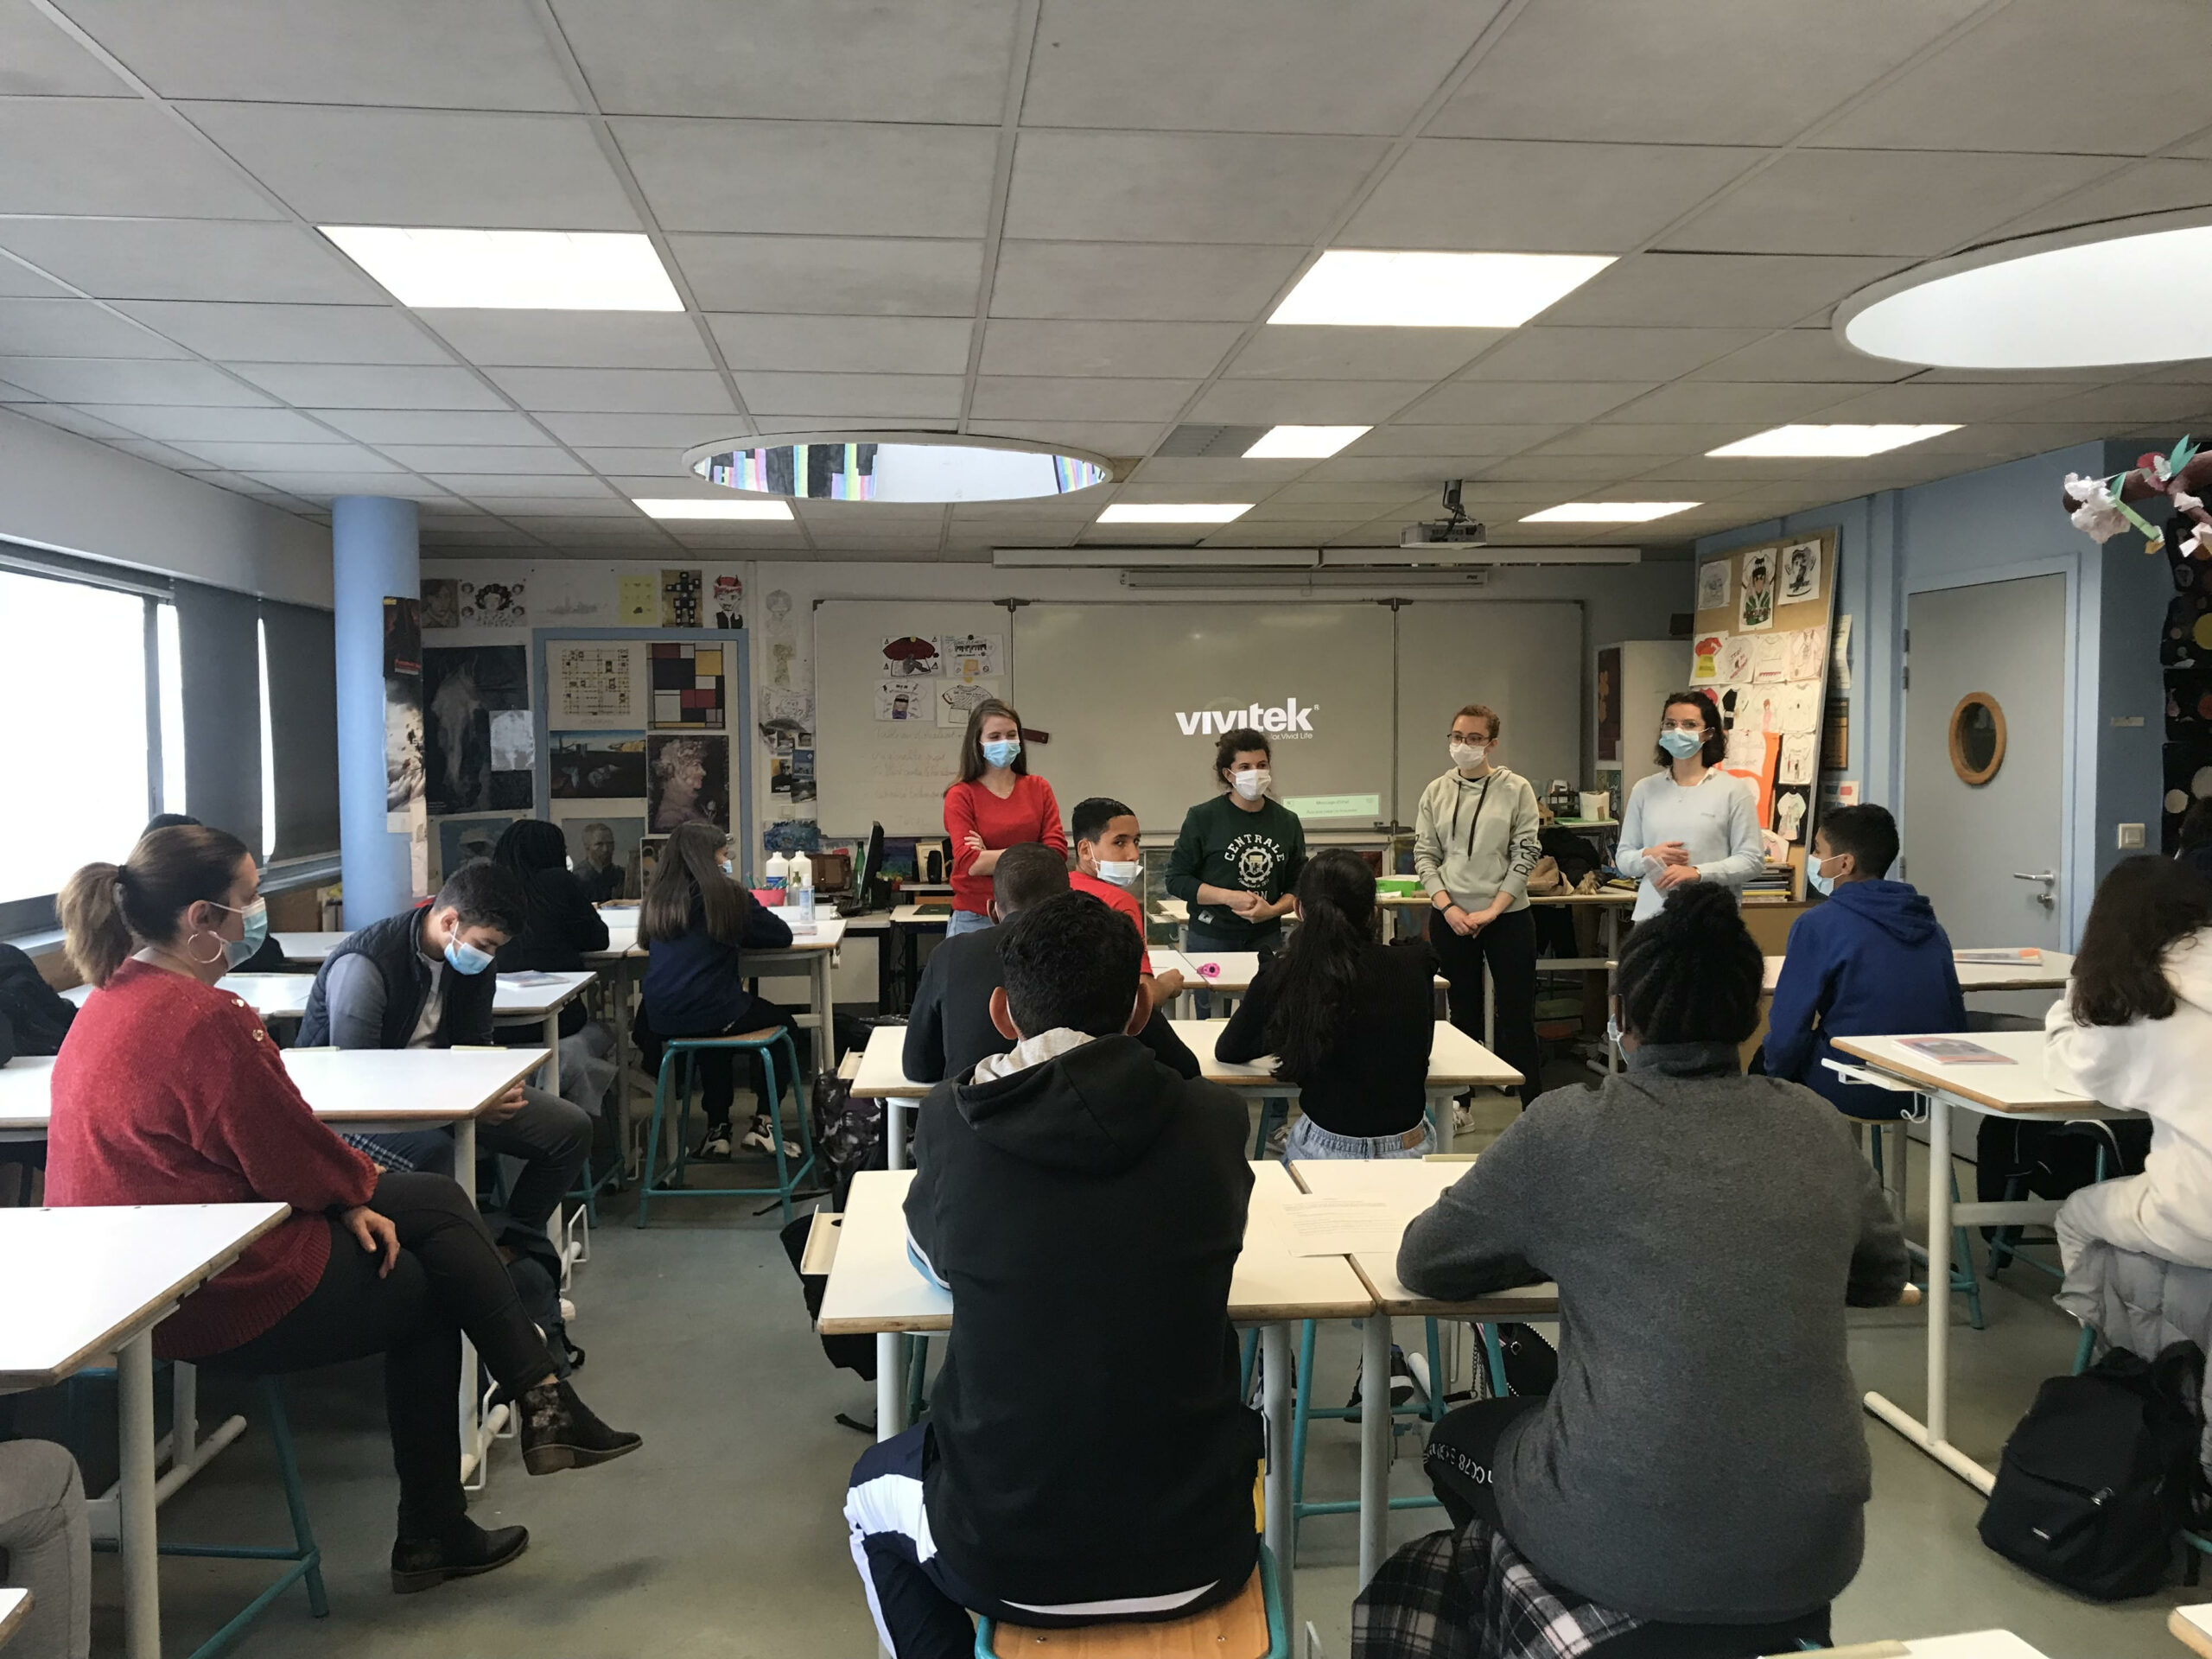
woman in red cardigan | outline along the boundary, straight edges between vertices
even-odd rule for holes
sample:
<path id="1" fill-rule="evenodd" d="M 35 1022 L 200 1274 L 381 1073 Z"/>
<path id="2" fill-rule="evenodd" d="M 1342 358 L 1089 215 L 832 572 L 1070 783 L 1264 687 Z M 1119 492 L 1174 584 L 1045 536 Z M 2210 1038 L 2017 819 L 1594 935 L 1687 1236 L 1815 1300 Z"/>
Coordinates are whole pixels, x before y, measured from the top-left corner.
<path id="1" fill-rule="evenodd" d="M 54 1205 L 285 1202 L 296 1212 L 156 1327 L 156 1353 L 252 1374 L 280 1373 L 385 1353 L 386 1406 L 401 1495 L 391 1573 L 402 1594 L 505 1565 L 528 1541 L 520 1526 L 486 1532 L 467 1517 L 459 1482 L 460 1334 L 465 1330 L 518 1412 L 525 1465 L 533 1475 L 598 1463 L 636 1449 L 639 1438 L 604 1426 L 554 1373 L 543 1337 L 524 1314 L 490 1234 L 464 1190 L 445 1176 L 381 1171 L 315 1119 L 259 1020 L 242 1001 L 216 988 L 230 963 L 250 957 L 267 934 L 255 862 L 241 841 L 222 831 L 193 825 L 149 831 L 122 865 L 87 864 L 71 878 L 58 903 L 70 960 L 97 990 L 76 1019 L 54 1065 L 46 1195 Z"/>
<path id="2" fill-rule="evenodd" d="M 1008 846 L 1037 842 L 1064 855 L 1068 846 L 1052 789 L 1042 778 L 1029 774 L 1016 711 L 1002 702 L 990 698 L 972 709 L 960 750 L 960 779 L 944 792 L 944 821 L 951 848 L 954 909 L 948 924 L 948 938 L 990 926 L 989 908 L 998 854 Z"/>

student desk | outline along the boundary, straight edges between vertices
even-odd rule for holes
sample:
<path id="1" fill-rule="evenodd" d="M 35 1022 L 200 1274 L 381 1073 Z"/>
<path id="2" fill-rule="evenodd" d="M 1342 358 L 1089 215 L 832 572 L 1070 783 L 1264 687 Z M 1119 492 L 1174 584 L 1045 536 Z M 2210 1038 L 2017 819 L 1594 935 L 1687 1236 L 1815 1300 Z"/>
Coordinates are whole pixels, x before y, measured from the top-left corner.
<path id="1" fill-rule="evenodd" d="M 1194 994 L 1202 988 L 1233 1000 L 1248 992 L 1260 969 L 1258 952 L 1196 953 L 1174 950 L 1156 949 L 1149 951 L 1155 976 L 1173 969 L 1183 973 L 1187 988 L 1177 1002 L 1178 1012 L 1185 1019 L 1194 1017 Z M 1440 1013 L 1448 982 L 1440 974 L 1433 978 Z"/>
<path id="2" fill-rule="evenodd" d="M 116 1354 L 119 1390 L 119 1530 L 124 1581 L 124 1653 L 131 1659 L 158 1659 L 160 1646 L 152 1331 L 187 1296 L 232 1264 L 250 1244 L 280 1224 L 291 1212 L 283 1203 L 0 1210 L 0 1392 L 54 1385 L 111 1351 Z"/>
<path id="3" fill-rule="evenodd" d="M 1286 1628 L 1294 1628 L 1290 1468 L 1290 1320 L 1361 1318 L 1373 1311 L 1373 1300 L 1344 1257 L 1295 1255 L 1286 1204 L 1297 1194 L 1295 1185 L 1278 1163 L 1255 1165 L 1243 1245 L 1231 1282 L 1229 1311 L 1232 1322 L 1262 1326 L 1268 1457 L 1266 1472 L 1266 1538 L 1278 1561 Z M 911 1172 L 864 1172 L 855 1178 L 817 1323 L 820 1334 L 876 1334 L 878 1340 L 878 1437 L 889 1440 L 905 1427 L 905 1376 L 898 1357 L 899 1333 L 948 1331 L 954 1317 L 950 1295 L 927 1279 L 907 1255 L 903 1204 L 912 1177 Z"/>
<path id="4" fill-rule="evenodd" d="M 4 1647 L 15 1633 L 29 1610 L 32 1599 L 31 1593 L 26 1590 L 0 1587 L 0 1647 Z"/>
<path id="5" fill-rule="evenodd" d="M 2057 1086 L 2045 1077 L 2043 1063 L 2043 1032 L 1969 1032 L 1951 1035 L 2005 1055 L 2011 1064 L 1945 1064 L 1904 1047 L 1901 1038 L 1839 1037 L 1833 1046 L 1865 1062 L 1865 1066 L 1836 1065 L 1840 1076 L 1916 1095 L 1929 1127 L 1928 1230 L 1930 1292 L 1927 1297 L 1927 1420 L 1923 1424 L 1878 1392 L 1865 1395 L 1865 1407 L 1945 1467 L 1986 1495 L 1993 1483 L 1993 1474 L 1948 1441 L 1948 1362 L 1950 1296 L 1938 1288 L 1949 1283 L 1955 1228 L 1970 1225 L 2050 1224 L 2060 1205 L 2044 1199 L 1957 1204 L 1951 1198 L 1952 1108 L 1980 1115 L 2057 1121 L 2133 1116 Z"/>
<path id="6" fill-rule="evenodd" d="M 1558 1287 L 1549 1284 L 1518 1287 L 1461 1303 L 1440 1301 L 1418 1295 L 1398 1279 L 1395 1250 L 1355 1253 L 1348 1258 L 1382 1315 L 1368 1320 L 1363 1333 L 1363 1376 L 1386 1378 L 1390 1371 L 1391 1316 L 1444 1317 L 1477 1322 L 1547 1319 L 1558 1315 Z M 1398 1234 L 1472 1166 L 1459 1160 L 1300 1160 L 1291 1170 L 1306 1192 L 1317 1195 L 1387 1205 Z M 1367 1584 L 1387 1554 L 1391 1421 L 1387 1412 L 1363 1412 L 1361 1422 L 1359 1583 Z M 1431 1376 L 1430 1387 L 1442 1389 L 1442 1379 Z"/>
<path id="7" fill-rule="evenodd" d="M 1449 1146 L 1451 1136 L 1449 1103 L 1452 1096 L 1472 1088 L 1515 1089 L 1522 1082 L 1522 1075 L 1446 1020 L 1435 1021 L 1426 1089 L 1430 1120 L 1436 1125 L 1439 1147 Z M 1176 1020 L 1170 1026 L 1199 1062 L 1203 1078 L 1270 1098 L 1295 1098 L 1299 1087 L 1272 1076 L 1274 1062 L 1269 1056 L 1250 1064 L 1234 1064 L 1215 1058 L 1215 1044 L 1228 1020 Z"/>
<path id="8" fill-rule="evenodd" d="M 2212 1659 L 2212 1603 L 2175 1607 L 2169 1615 L 2168 1630 L 2187 1648 L 2207 1659 Z"/>
<path id="9" fill-rule="evenodd" d="M 282 931 L 270 934 L 289 962 L 319 967 L 350 934 L 346 931 Z"/>
<path id="10" fill-rule="evenodd" d="M 1956 962 L 1955 965 L 1962 991 L 1968 995 L 1982 992 L 2063 989 L 2072 971 L 2074 957 L 2066 952 L 2042 950 L 2039 962 L 2007 963 Z M 1776 988 L 1785 958 L 1781 956 L 1766 956 L 1763 990 L 1770 995 Z"/>
<path id="11" fill-rule="evenodd" d="M 2046 1659 L 2046 1656 L 2009 1630 L 1990 1630 L 1942 1637 L 1917 1638 L 1899 1642 L 1877 1642 L 1833 1650 L 1839 1659 Z"/>
<path id="12" fill-rule="evenodd" d="M 904 1075 L 903 1052 L 906 1027 L 878 1027 L 872 1029 L 857 1071 L 850 1084 L 849 1093 L 855 1098 L 883 1100 L 886 1103 L 885 1133 L 887 1168 L 894 1172 L 905 1167 L 906 1114 L 910 1105 L 917 1108 L 933 1084 L 909 1081 Z"/>
<path id="13" fill-rule="evenodd" d="M 925 907 L 912 904 L 900 904 L 890 912 L 890 940 L 895 970 L 895 1000 L 899 1012 L 910 1007 L 918 986 L 919 969 L 919 937 L 922 933 L 946 931 L 952 912 L 949 902 Z"/>

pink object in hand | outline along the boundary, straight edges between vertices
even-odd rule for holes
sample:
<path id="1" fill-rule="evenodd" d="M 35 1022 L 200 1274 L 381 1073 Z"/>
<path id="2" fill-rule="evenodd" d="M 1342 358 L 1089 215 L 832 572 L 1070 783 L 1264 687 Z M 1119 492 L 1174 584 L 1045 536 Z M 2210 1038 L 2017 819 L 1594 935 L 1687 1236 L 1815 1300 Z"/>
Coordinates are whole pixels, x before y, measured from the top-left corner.
<path id="1" fill-rule="evenodd" d="M 1194 964 L 1198 972 L 1202 977 L 1211 980 L 1218 978 L 1223 971 L 1219 963 L 1212 961 L 1203 961 Z"/>

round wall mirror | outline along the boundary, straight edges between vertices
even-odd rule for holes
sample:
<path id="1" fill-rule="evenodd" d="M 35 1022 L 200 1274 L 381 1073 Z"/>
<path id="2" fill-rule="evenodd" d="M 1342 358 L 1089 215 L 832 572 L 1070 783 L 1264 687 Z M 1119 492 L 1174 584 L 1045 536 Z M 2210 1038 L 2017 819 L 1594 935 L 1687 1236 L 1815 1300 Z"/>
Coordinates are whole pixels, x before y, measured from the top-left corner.
<path id="1" fill-rule="evenodd" d="M 1976 692 L 1963 697 L 1954 710 L 1949 724 L 1949 754 L 1955 771 L 1962 782 L 1974 787 L 1986 783 L 1999 770 L 2005 756 L 2006 739 L 2005 717 L 1998 702 L 1987 694 Z"/>

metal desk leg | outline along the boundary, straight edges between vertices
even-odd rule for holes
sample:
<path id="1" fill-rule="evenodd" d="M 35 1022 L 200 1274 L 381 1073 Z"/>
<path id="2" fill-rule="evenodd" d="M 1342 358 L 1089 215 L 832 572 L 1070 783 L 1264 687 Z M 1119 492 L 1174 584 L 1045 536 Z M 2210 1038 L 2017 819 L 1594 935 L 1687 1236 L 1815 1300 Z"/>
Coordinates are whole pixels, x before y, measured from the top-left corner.
<path id="1" fill-rule="evenodd" d="M 1295 1629 L 1294 1596 L 1295 1579 L 1294 1509 L 1291 1475 L 1292 1419 L 1291 1345 L 1288 1324 L 1277 1323 L 1263 1326 L 1261 1332 L 1264 1415 L 1266 1420 L 1265 1540 L 1276 1561 L 1285 1630 Z"/>
<path id="2" fill-rule="evenodd" d="M 817 1021 L 814 1049 L 815 1069 L 817 1076 L 834 1075 L 838 1063 L 833 1021 L 834 1013 L 831 983 L 831 950 L 813 951 L 810 969 L 813 1007 Z"/>
<path id="3" fill-rule="evenodd" d="M 1607 1012 L 1611 1016 L 1611 1000 L 1617 985 L 1618 965 L 1620 954 L 1619 928 L 1622 906 L 1607 904 L 1603 909 L 1607 965 L 1606 971 Z M 1609 1070 L 1617 1072 L 1623 1069 L 1623 1060 L 1617 1048 L 1607 1045 L 1607 1062 Z"/>
<path id="4" fill-rule="evenodd" d="M 906 1394 L 903 1337 L 899 1332 L 885 1332 L 877 1335 L 877 1438 L 880 1442 L 890 1440 L 907 1427 L 905 1419 Z"/>
<path id="5" fill-rule="evenodd" d="M 155 1414 L 150 1326 L 126 1341 L 118 1354 L 120 1421 L 119 1517 L 124 1588 L 124 1650 L 128 1659 L 158 1659 L 161 1650 L 156 1486 Z"/>
<path id="6" fill-rule="evenodd" d="M 1365 1320 L 1363 1346 L 1359 1516 L 1359 1586 L 1363 1588 L 1371 1580 L 1386 1554 L 1389 1511 L 1389 1479 L 1392 1433 L 1390 1357 L 1391 1320 L 1376 1313 Z"/>
<path id="7" fill-rule="evenodd" d="M 905 1098 L 889 1098 L 886 1103 L 886 1152 L 887 1170 L 896 1171 L 905 1168 L 906 1134 L 906 1116 L 910 1102 Z"/>
<path id="8" fill-rule="evenodd" d="M 542 1039 L 549 1052 L 549 1058 L 543 1069 L 543 1086 L 547 1092 L 557 1096 L 560 1092 L 560 1067 L 559 1052 L 561 1010 L 550 1011 L 543 1021 Z"/>
<path id="9" fill-rule="evenodd" d="M 1497 1052 L 1495 1036 L 1495 1008 L 1494 980 L 1486 957 L 1483 968 L 1483 1044 L 1493 1053 Z"/>

